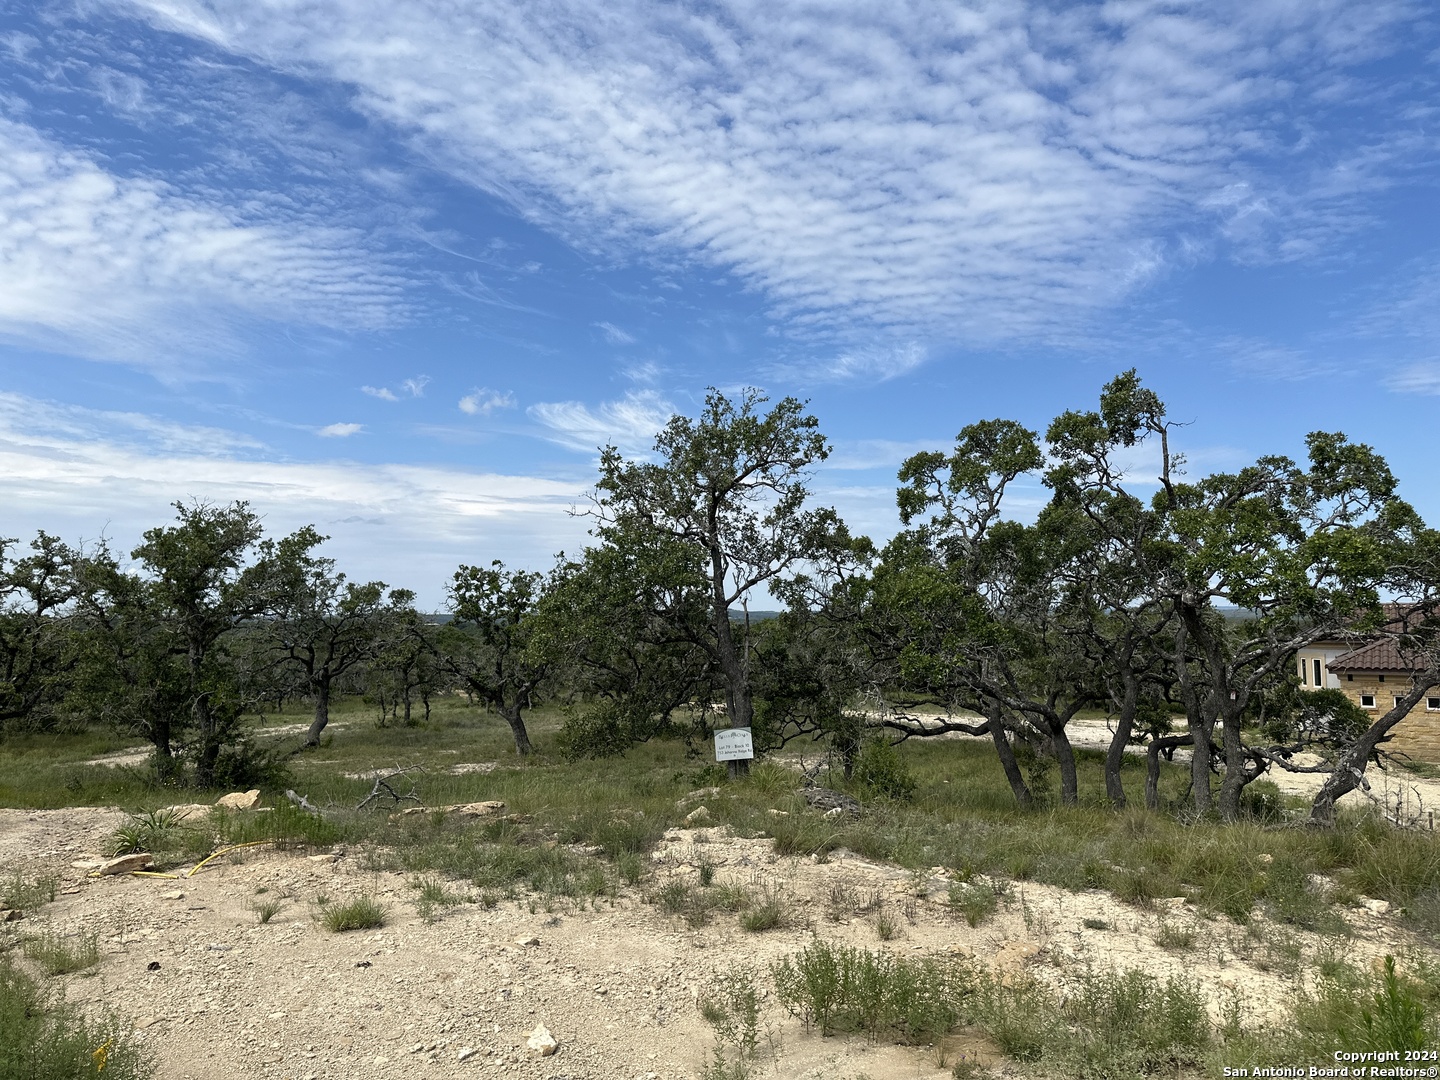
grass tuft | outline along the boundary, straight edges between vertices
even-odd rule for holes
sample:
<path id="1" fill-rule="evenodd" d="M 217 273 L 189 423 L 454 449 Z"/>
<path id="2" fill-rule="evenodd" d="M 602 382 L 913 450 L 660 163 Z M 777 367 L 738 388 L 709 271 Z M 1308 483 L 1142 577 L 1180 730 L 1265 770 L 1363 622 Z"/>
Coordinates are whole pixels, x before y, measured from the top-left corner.
<path id="1" fill-rule="evenodd" d="M 362 896 L 346 902 L 326 904 L 321 907 L 318 919 L 327 930 L 337 933 L 359 930 L 380 928 L 386 924 L 388 912 L 379 902 L 368 896 Z"/>

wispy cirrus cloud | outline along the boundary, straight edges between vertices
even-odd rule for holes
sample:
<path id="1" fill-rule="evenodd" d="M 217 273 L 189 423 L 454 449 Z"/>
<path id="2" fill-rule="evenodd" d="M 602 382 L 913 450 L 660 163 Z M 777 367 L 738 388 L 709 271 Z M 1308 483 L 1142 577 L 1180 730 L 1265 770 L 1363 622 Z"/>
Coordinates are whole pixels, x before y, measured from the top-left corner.
<path id="1" fill-rule="evenodd" d="M 607 321 L 603 321 L 595 324 L 602 332 L 608 342 L 614 345 L 625 345 L 634 344 L 636 340 L 634 336 L 621 328 Z"/>
<path id="2" fill-rule="evenodd" d="M 622 399 L 603 403 L 593 409 L 578 401 L 540 403 L 529 407 L 528 414 L 541 425 L 547 438 L 570 448 L 582 451 L 594 451 L 603 446 L 614 445 L 626 454 L 643 454 L 651 449 L 656 436 L 678 410 L 656 390 L 629 391 Z"/>
<path id="3" fill-rule="evenodd" d="M 877 2 L 811 9 L 733 1 L 709 6 L 565 1 L 536 6 L 312 0 L 234 8 L 203 0 L 132 0 L 157 23 L 284 70 L 353 87 L 357 106 L 407 133 L 430 159 L 584 247 L 680 253 L 726 270 L 763 295 L 792 333 L 842 341 L 878 331 L 906 340 L 1059 341 L 1212 243 L 1249 262 L 1310 257 L 1364 219 L 1364 199 L 1394 165 L 1434 148 L 1409 125 L 1320 137 L 1317 118 L 1374 89 L 1346 67 L 1384 53 L 1419 13 L 1407 2 L 1230 0 L 1208 5 Z M 491 305 L 504 298 L 457 279 L 452 289 Z M 874 377 L 873 368 L 840 355 L 836 373 Z"/>
<path id="4" fill-rule="evenodd" d="M 1387 388 L 1398 393 L 1429 395 L 1440 395 L 1440 359 L 1431 361 L 1409 364 L 1386 376 L 1383 381 Z"/>
<path id="5" fill-rule="evenodd" d="M 237 350 L 239 324 L 272 321 L 329 328 L 381 328 L 404 317 L 403 283 L 351 231 L 309 221 L 282 208 L 253 205 L 244 209 L 155 180 L 117 175 L 86 154 L 66 149 L 25 124 L 0 120 L 0 338 L 95 358 L 120 360 L 163 371 L 178 358 Z"/>

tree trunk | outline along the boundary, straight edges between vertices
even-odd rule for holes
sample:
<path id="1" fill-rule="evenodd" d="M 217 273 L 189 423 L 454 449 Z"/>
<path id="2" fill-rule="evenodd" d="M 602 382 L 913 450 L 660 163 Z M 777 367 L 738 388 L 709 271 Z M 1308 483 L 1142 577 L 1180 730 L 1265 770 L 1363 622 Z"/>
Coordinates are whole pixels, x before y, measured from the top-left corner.
<path id="1" fill-rule="evenodd" d="M 1240 815 L 1240 799 L 1247 782 L 1244 753 L 1241 737 L 1241 713 L 1243 701 L 1227 701 L 1223 703 L 1222 728 L 1222 744 L 1225 769 L 1220 788 L 1218 806 L 1221 819 L 1227 822 L 1237 821 Z"/>
<path id="2" fill-rule="evenodd" d="M 1212 750 L 1211 722 L 1207 717 L 1190 715 L 1186 717 L 1192 747 L 1191 776 L 1193 806 L 1198 815 L 1208 814 L 1212 808 L 1212 799 L 1210 761 Z"/>
<path id="3" fill-rule="evenodd" d="M 308 729 L 304 745 L 308 748 L 318 747 L 322 732 L 328 723 L 331 688 L 330 677 L 327 675 L 322 677 L 313 684 L 316 695 L 314 717 Z"/>
<path id="4" fill-rule="evenodd" d="M 213 788 L 215 781 L 215 774 L 220 746 L 216 731 L 208 693 L 200 693 L 196 699 L 194 710 L 199 741 L 199 749 L 196 760 L 196 785 L 203 789 Z"/>
<path id="5" fill-rule="evenodd" d="M 529 756 L 532 752 L 532 747 L 518 701 L 513 703 L 505 702 L 499 704 L 499 711 L 510 727 L 515 741 L 517 754 L 521 756 Z"/>
<path id="6" fill-rule="evenodd" d="M 1147 750 L 1147 773 L 1145 793 L 1145 802 L 1147 809 L 1154 811 L 1159 809 L 1158 787 L 1160 768 L 1159 762 L 1160 754 L 1165 750 L 1172 750 L 1178 746 L 1193 745 L 1192 736 L 1169 736 L 1153 740 Z"/>
<path id="7" fill-rule="evenodd" d="M 1064 724 L 1048 725 L 1051 744 L 1059 767 L 1061 780 L 1061 803 L 1065 806 L 1076 806 L 1078 802 L 1078 781 L 1076 761 L 1072 745 Z"/>
<path id="8" fill-rule="evenodd" d="M 1105 757 L 1104 766 L 1104 780 L 1107 796 L 1115 808 L 1124 808 L 1127 802 L 1121 777 L 1121 770 L 1127 745 L 1133 732 L 1134 720 L 1138 706 L 1138 682 L 1127 665 L 1123 671 L 1124 691 L 1119 718 Z"/>
<path id="9" fill-rule="evenodd" d="M 1009 742 L 1007 729 L 1001 720 L 998 708 L 991 713 L 989 726 L 992 740 L 1004 772 L 1019 806 L 1027 808 L 1033 805 L 1033 796 L 1026 782 L 1016 759 L 1013 748 Z"/>
<path id="10" fill-rule="evenodd" d="M 1335 819 L 1335 805 L 1339 798 L 1360 787 L 1369 759 L 1385 736 L 1402 720 L 1431 687 L 1440 684 L 1440 677 L 1429 675 L 1424 681 L 1419 680 L 1402 699 L 1401 703 L 1382 716 L 1338 759 L 1334 768 L 1313 800 L 1309 821 L 1311 825 L 1333 826 Z"/>
<path id="11" fill-rule="evenodd" d="M 718 547 L 711 548 L 712 621 L 716 637 L 716 656 L 725 685 L 727 717 L 732 728 L 751 728 L 753 724 L 753 707 L 744 659 L 735 644 L 725 592 L 725 572 Z"/>
<path id="12" fill-rule="evenodd" d="M 1186 708 L 1188 732 L 1192 747 L 1191 772 L 1191 795 L 1196 813 L 1202 815 L 1209 813 L 1212 807 L 1212 794 L 1210 780 L 1210 764 L 1214 713 L 1199 699 L 1190 674 L 1187 651 L 1191 629 L 1202 625 L 1199 614 L 1195 608 L 1182 602 L 1179 606 L 1180 621 L 1176 633 L 1174 651 L 1175 663 L 1182 699 Z"/>
<path id="13" fill-rule="evenodd" d="M 424 713 L 424 720 L 428 725 L 431 715 L 431 705 L 430 694 L 428 690 L 421 690 L 421 696 Z"/>

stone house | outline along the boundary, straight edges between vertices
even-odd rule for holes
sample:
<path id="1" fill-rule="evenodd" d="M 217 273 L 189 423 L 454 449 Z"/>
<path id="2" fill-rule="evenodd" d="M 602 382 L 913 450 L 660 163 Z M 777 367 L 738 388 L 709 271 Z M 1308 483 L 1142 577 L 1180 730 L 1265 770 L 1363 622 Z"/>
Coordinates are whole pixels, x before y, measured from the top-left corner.
<path id="1" fill-rule="evenodd" d="M 1302 690 L 1339 689 L 1363 710 L 1377 718 L 1390 710 L 1410 689 L 1411 662 L 1401 655 L 1392 638 L 1358 640 L 1353 636 L 1346 640 L 1340 637 L 1318 641 L 1297 652 L 1296 664 Z M 1440 763 L 1440 686 L 1431 690 L 1392 731 L 1387 748 L 1425 762 Z"/>

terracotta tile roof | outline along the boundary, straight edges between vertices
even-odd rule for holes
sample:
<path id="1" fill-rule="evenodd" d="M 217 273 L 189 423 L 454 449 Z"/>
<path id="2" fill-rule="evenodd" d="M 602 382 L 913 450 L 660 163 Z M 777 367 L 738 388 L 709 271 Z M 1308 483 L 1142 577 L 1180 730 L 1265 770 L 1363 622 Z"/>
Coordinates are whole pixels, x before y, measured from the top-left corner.
<path id="1" fill-rule="evenodd" d="M 1401 654 L 1395 641 L 1387 638 L 1375 641 L 1355 649 L 1338 657 L 1327 665 L 1329 670 L 1337 673 L 1345 671 L 1391 671 L 1408 672 L 1415 669 L 1415 663 Z"/>

